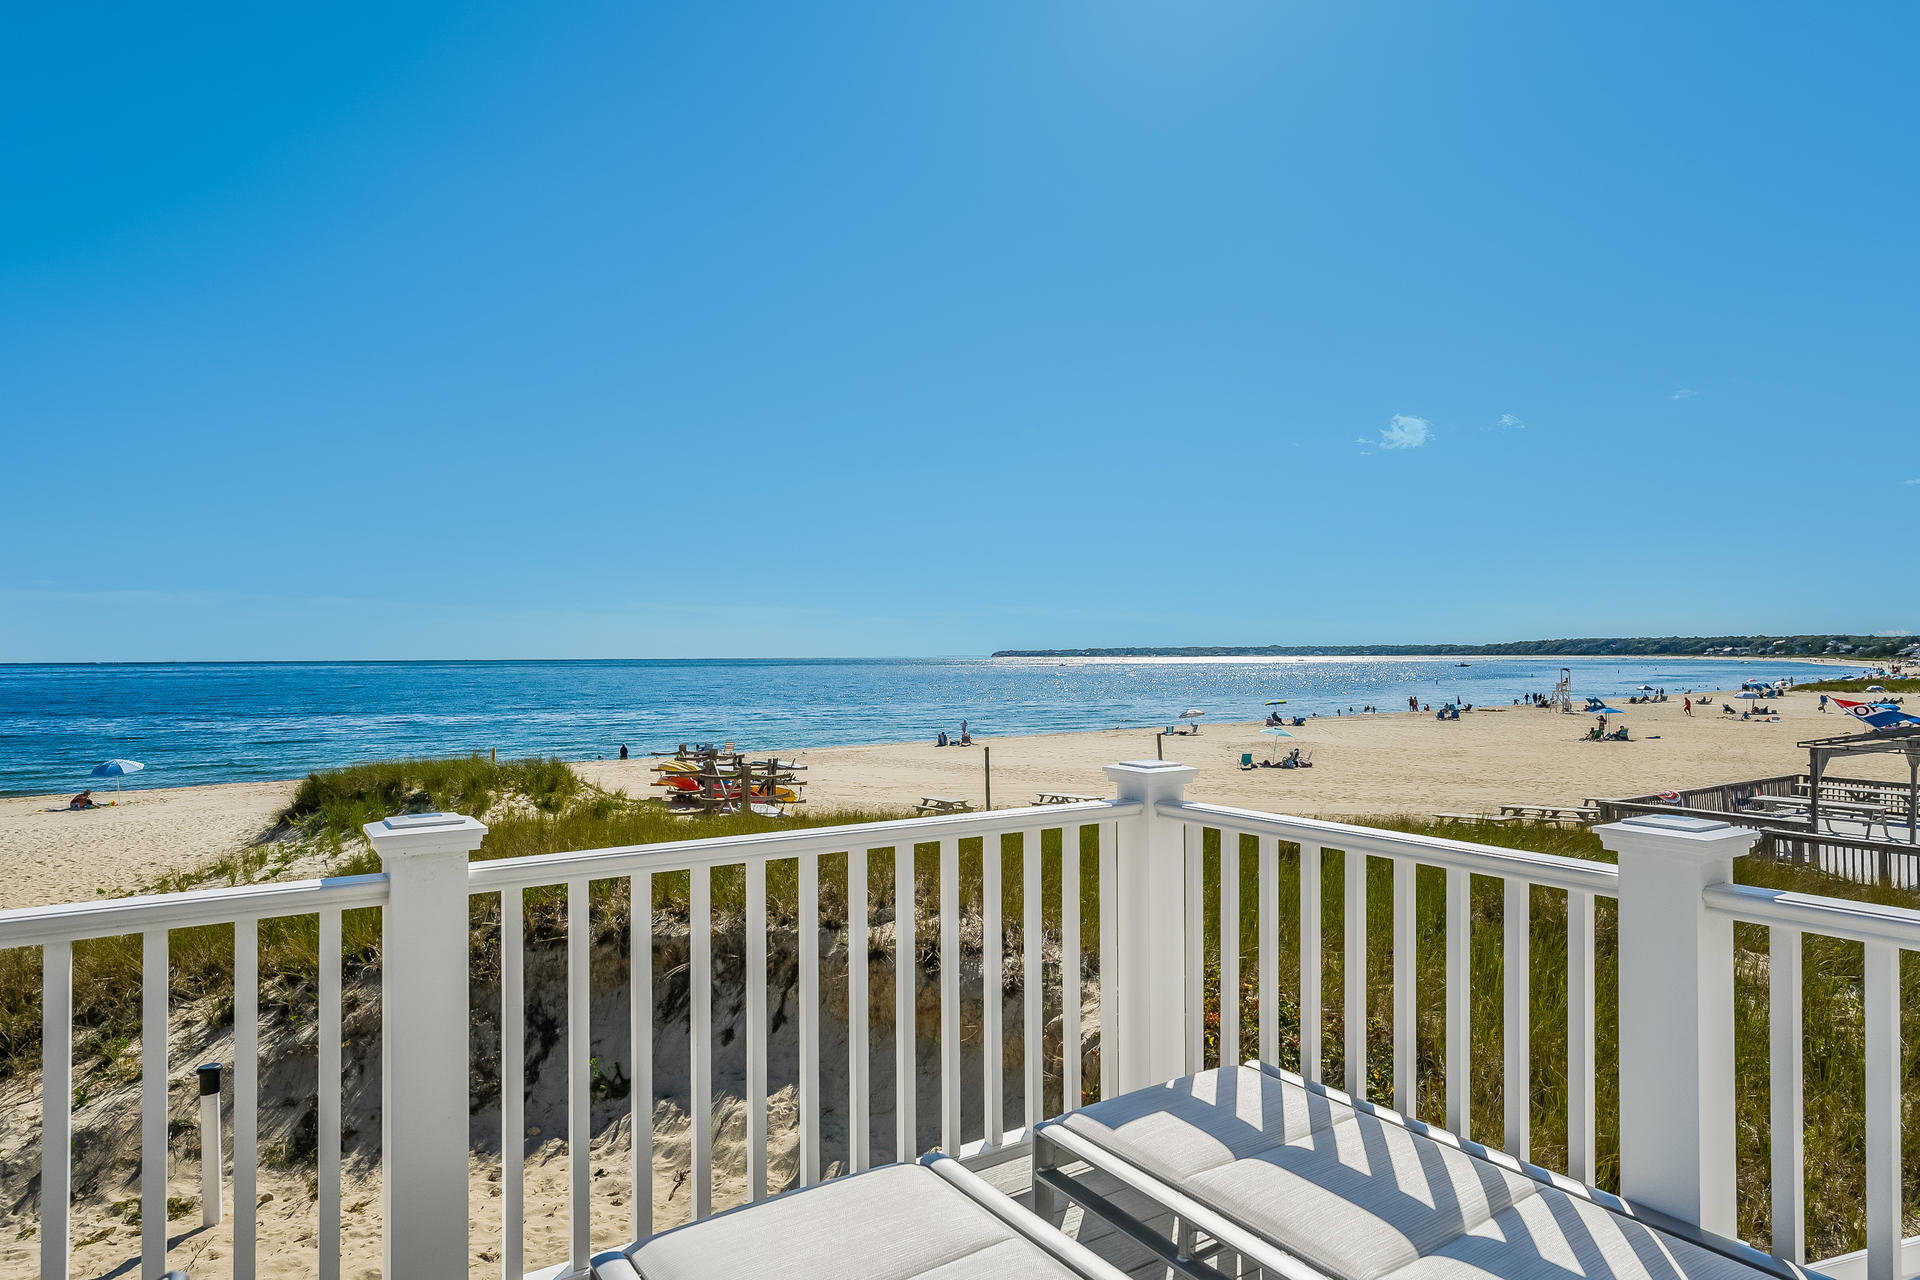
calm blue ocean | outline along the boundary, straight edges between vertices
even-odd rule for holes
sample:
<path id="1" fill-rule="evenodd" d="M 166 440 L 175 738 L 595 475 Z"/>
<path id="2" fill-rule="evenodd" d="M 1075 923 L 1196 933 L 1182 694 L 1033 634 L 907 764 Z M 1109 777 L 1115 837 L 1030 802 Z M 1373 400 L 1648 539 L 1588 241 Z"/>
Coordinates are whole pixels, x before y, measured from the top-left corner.
<path id="1" fill-rule="evenodd" d="M 974 734 L 991 735 L 1163 725 L 1189 706 L 1217 721 L 1260 718 L 1268 699 L 1287 698 L 1289 714 L 1325 714 L 1369 704 L 1402 709 L 1408 697 L 1502 705 L 1526 693 L 1551 691 L 1561 665 L 1572 667 L 1575 692 L 1622 698 L 1637 685 L 1707 689 L 1758 677 L 1807 679 L 1836 670 L 1804 662 L 1586 658 L 1570 659 L 1383 659 L 1148 659 L 702 660 L 232 664 L 0 665 L 0 794 L 71 791 L 85 784 L 89 768 L 108 756 L 141 760 L 148 768 L 129 782 L 140 787 L 297 777 L 310 769 L 364 760 L 498 749 L 502 755 L 613 756 L 623 742 L 636 754 L 694 740 L 733 740 L 749 749 L 788 749 L 930 738 L 966 718 Z"/>

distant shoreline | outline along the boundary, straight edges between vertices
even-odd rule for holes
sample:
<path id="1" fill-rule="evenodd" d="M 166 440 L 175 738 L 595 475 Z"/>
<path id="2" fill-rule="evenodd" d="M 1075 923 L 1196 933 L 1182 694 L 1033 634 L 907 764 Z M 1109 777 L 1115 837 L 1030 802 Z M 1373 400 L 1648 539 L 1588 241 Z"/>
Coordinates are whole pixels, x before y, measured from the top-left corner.
<path id="1" fill-rule="evenodd" d="M 1587 657 L 1692 657 L 1726 659 L 1792 659 L 1849 663 L 1880 662 L 1899 657 L 1903 649 L 1917 647 L 1912 636 L 1822 635 L 1781 637 L 1765 636 L 1583 638 L 1503 642 L 1496 644 L 1390 644 L 1306 646 L 1136 646 L 998 650 L 990 658 L 1227 657 L 1497 657 L 1514 658 Z M 1846 652 L 1832 652 L 1828 646 L 1836 643 L 1850 646 Z"/>

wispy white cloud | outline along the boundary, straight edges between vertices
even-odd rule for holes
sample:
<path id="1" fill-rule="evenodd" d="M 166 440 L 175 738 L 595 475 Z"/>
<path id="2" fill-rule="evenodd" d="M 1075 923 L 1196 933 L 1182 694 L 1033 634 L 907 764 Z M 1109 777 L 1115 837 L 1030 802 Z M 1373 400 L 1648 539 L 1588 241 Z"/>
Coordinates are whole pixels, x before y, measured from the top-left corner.
<path id="1" fill-rule="evenodd" d="M 1673 393 L 1669 398 L 1673 400 L 1682 400 L 1694 397 L 1699 394 L 1696 390 L 1688 388 L 1682 388 Z"/>
<path id="2" fill-rule="evenodd" d="M 1502 413 L 1491 429 L 1502 430 L 1525 429 L 1527 425 L 1521 418 L 1511 413 Z"/>
<path id="3" fill-rule="evenodd" d="M 1905 482 L 1906 485 L 1913 486 L 1920 486 L 1920 477 L 1916 477 Z"/>
<path id="4" fill-rule="evenodd" d="M 1419 448 L 1428 443 L 1432 435 L 1431 425 L 1427 419 L 1410 415 L 1396 414 L 1391 418 L 1389 426 L 1381 430 L 1379 441 L 1367 442 L 1383 449 L 1399 450 Z"/>

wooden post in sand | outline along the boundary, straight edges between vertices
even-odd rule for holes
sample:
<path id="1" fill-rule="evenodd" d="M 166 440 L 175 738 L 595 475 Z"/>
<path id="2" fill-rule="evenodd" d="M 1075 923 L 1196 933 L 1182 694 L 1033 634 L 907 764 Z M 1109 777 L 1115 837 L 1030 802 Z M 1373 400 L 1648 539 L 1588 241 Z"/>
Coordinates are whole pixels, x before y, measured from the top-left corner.
<path id="1" fill-rule="evenodd" d="M 983 747 L 983 768 L 985 787 L 985 801 L 984 808 L 990 811 L 992 807 L 991 794 L 990 747 Z"/>

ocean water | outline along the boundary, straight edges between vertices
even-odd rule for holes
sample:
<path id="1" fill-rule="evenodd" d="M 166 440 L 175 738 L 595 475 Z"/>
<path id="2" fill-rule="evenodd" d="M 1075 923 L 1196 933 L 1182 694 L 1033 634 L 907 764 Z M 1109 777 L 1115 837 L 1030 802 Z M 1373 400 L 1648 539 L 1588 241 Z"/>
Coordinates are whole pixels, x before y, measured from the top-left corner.
<path id="1" fill-rule="evenodd" d="M 140 760 L 148 767 L 126 785 L 144 787 L 297 777 L 314 768 L 399 756 L 481 752 L 583 759 L 672 748 L 677 742 L 731 740 L 752 751 L 929 739 L 966 719 L 976 736 L 1165 725 L 1186 708 L 1205 709 L 1211 721 L 1261 719 L 1267 699 L 1287 699 L 1287 714 L 1327 714 L 1368 705 L 1404 710 L 1407 698 L 1493 705 L 1552 689 L 1562 665 L 1571 669 L 1575 693 L 1624 698 L 1641 683 L 1678 691 L 1737 685 L 1742 679 L 1842 675 L 1834 667 L 1794 661 L 1556 658 L 1212 658 L 1199 659 L 641 660 L 631 661 L 222 664 L 0 665 L 0 795 L 76 791 L 94 764 L 111 756 Z"/>

